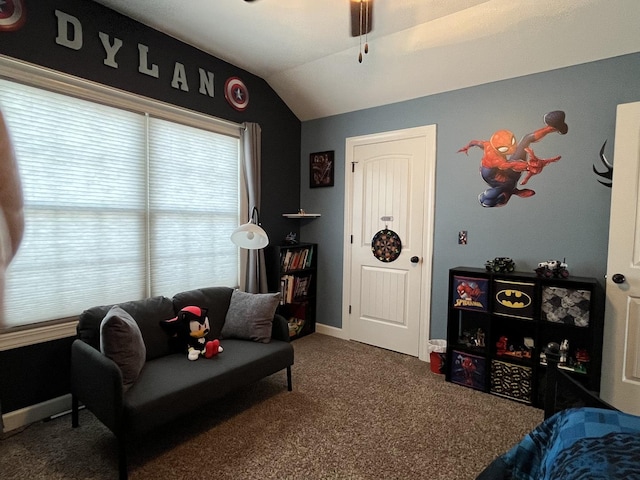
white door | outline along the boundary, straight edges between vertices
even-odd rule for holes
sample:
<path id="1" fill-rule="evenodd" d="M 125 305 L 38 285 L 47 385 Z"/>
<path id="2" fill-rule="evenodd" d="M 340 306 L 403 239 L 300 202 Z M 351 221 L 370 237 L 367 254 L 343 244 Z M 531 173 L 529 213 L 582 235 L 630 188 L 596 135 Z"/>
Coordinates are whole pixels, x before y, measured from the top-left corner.
<path id="1" fill-rule="evenodd" d="M 354 340 L 414 356 L 426 356 L 420 340 L 427 341 L 431 263 L 435 160 L 435 126 L 431 126 L 347 139 L 347 183 L 350 190 L 350 209 L 344 217 L 349 217 L 349 242 L 345 257 L 345 268 L 348 268 L 349 287 L 348 308 L 349 337 Z M 377 248 L 372 248 L 373 237 L 380 238 Z"/>
<path id="2" fill-rule="evenodd" d="M 602 398 L 623 411 L 640 415 L 640 199 L 639 195 L 640 175 L 640 102 L 618 105 L 617 111 L 611 208 L 606 290 L 605 328 L 603 342 L 603 355 L 601 393 Z"/>

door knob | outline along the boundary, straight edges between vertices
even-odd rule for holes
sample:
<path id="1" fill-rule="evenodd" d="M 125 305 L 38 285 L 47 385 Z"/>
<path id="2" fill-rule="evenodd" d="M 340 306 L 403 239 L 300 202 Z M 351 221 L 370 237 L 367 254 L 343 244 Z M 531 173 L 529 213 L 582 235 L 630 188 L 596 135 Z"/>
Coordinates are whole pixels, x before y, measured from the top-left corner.
<path id="1" fill-rule="evenodd" d="M 410 263 L 418 263 L 420 260 L 418 256 L 415 256 L 411 257 L 410 261 L 412 262 Z"/>
<path id="2" fill-rule="evenodd" d="M 625 282 L 626 279 L 624 275 L 622 274 L 617 273 L 612 276 L 612 281 L 617 284 L 621 284 Z"/>

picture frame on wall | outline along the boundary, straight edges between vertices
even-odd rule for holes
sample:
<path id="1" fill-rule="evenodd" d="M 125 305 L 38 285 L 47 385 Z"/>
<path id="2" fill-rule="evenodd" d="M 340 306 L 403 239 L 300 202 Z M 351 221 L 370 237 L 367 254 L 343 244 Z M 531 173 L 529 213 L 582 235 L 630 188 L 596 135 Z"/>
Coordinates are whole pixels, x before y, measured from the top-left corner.
<path id="1" fill-rule="evenodd" d="M 309 166 L 310 172 L 310 188 L 326 187 L 330 187 L 334 186 L 334 170 L 335 166 L 334 157 L 334 151 L 326 151 L 322 152 L 310 153 L 310 162 Z"/>

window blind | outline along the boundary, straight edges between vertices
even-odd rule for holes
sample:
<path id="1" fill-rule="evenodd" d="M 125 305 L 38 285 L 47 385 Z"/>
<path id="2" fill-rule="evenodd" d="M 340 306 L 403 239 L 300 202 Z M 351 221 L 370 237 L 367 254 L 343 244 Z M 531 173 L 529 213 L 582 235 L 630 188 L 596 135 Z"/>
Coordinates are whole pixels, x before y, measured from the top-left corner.
<path id="1" fill-rule="evenodd" d="M 152 118 L 141 112 L 125 110 L 0 79 L 0 106 L 7 122 L 19 165 L 25 201 L 25 234 L 19 250 L 8 270 L 5 304 L 6 327 L 35 323 L 75 316 L 90 306 L 116 303 L 152 295 L 172 295 L 187 288 L 237 284 L 238 253 L 229 240 L 230 231 L 239 221 L 238 139 L 162 119 Z"/>
<path id="2" fill-rule="evenodd" d="M 172 295 L 179 291 L 206 286 L 221 285 L 236 286 L 238 279 L 238 250 L 230 240 L 231 233 L 239 224 L 239 176 L 238 139 L 150 117 L 149 128 L 150 230 L 151 283 L 153 295 Z"/>

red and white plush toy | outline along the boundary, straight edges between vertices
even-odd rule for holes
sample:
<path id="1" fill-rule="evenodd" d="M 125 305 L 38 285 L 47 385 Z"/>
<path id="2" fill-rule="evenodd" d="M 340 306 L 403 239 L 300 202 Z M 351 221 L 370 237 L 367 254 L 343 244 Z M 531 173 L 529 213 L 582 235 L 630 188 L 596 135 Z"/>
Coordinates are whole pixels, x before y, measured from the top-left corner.
<path id="1" fill-rule="evenodd" d="M 160 325 L 167 334 L 181 344 L 181 348 L 186 347 L 189 360 L 196 360 L 201 356 L 205 356 L 205 358 L 210 358 L 223 351 L 218 339 L 207 341 L 206 336 L 210 332 L 209 320 L 207 314 L 207 309 L 196 306 L 186 306 L 180 310 L 175 318 L 169 320 L 161 321 Z"/>

